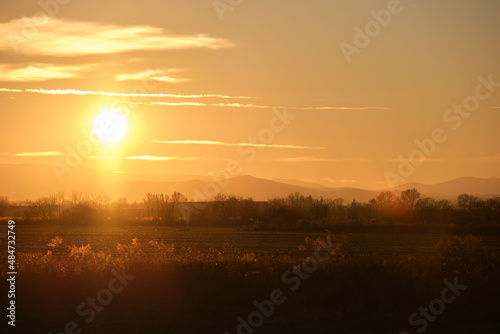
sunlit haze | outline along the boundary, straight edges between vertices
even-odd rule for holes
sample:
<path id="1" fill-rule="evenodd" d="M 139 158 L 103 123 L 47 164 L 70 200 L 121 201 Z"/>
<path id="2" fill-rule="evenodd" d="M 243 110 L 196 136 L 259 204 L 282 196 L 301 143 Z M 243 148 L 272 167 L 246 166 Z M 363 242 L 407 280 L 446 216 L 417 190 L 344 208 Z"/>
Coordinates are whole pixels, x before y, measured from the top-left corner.
<path id="1" fill-rule="evenodd" d="M 81 166 L 125 174 L 207 175 L 225 170 L 228 161 L 237 160 L 242 174 L 268 179 L 291 179 L 334 187 L 381 189 L 408 182 L 437 183 L 461 177 L 500 177 L 499 131 L 500 115 L 500 38 L 499 3 L 495 1 L 397 1 L 329 1 L 243 2 L 237 6 L 217 8 L 211 1 L 172 1 L 144 0 L 139 7 L 134 0 L 97 2 L 93 0 L 42 8 L 37 2 L 17 1 L 4 4 L 0 16 L 0 100 L 2 104 L 0 163 L 17 164 L 64 165 L 69 148 L 75 150 L 91 135 L 100 139 L 83 150 Z M 108 124 L 112 131 L 107 134 L 99 128 Z"/>

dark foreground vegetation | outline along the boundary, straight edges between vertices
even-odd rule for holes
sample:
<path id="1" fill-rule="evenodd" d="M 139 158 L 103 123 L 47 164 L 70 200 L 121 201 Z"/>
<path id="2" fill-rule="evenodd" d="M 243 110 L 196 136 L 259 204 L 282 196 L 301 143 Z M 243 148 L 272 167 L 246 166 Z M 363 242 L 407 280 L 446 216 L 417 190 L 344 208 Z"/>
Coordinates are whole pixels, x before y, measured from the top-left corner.
<path id="1" fill-rule="evenodd" d="M 61 238 L 55 237 L 46 247 L 46 252 L 23 252 L 18 255 L 17 313 L 15 333 L 81 333 L 131 333 L 379 333 L 422 332 L 431 333 L 496 333 L 500 331 L 499 310 L 499 294 L 500 268 L 498 254 L 485 247 L 480 238 L 472 236 L 452 237 L 437 243 L 433 254 L 394 255 L 356 254 L 347 235 L 325 235 L 319 240 L 306 238 L 293 255 L 259 255 L 230 251 L 222 247 L 206 251 L 190 247 L 181 247 L 156 241 L 142 242 L 135 239 L 130 243 L 117 245 L 111 252 L 94 251 L 91 246 L 67 246 Z M 263 301 L 271 300 L 275 289 L 282 293 L 272 308 Z M 7 291 L 5 271 L 2 267 L 1 290 Z M 456 291 L 441 292 L 448 284 L 460 286 Z M 435 310 L 427 321 L 421 308 Z M 239 317 L 246 323 L 238 331 Z M 255 303 L 268 305 L 259 310 Z M 446 298 L 448 302 L 435 302 Z M 256 312 L 263 315 L 262 322 Z M 248 322 L 259 325 L 249 327 Z M 413 314 L 413 323 L 408 321 Z"/>

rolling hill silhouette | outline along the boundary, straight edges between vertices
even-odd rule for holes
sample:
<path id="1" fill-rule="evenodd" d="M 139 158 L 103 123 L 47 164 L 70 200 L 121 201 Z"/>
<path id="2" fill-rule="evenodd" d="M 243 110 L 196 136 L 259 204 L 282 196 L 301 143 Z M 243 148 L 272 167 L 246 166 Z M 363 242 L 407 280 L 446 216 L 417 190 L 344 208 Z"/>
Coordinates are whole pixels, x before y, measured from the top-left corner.
<path id="1" fill-rule="evenodd" d="M 131 201 L 143 201 L 147 192 L 172 194 L 175 190 L 180 192 L 190 199 L 199 200 L 207 200 L 217 193 L 229 194 L 246 197 L 251 197 L 255 200 L 265 200 L 276 197 L 284 197 L 296 192 L 314 197 L 341 198 L 348 202 L 353 200 L 364 202 L 376 197 L 382 190 L 367 190 L 349 187 L 331 188 L 317 184 L 291 180 L 269 180 L 246 175 L 238 176 L 229 180 L 226 185 L 218 184 L 208 176 L 186 175 L 156 175 L 122 174 L 94 169 L 83 166 L 76 168 L 73 172 L 65 174 L 63 182 L 59 182 L 51 166 L 30 164 L 0 164 L 0 195 L 6 196 L 13 200 L 19 200 L 32 199 L 61 191 L 69 193 L 75 190 L 85 194 L 106 193 L 110 195 L 115 199 L 124 197 Z M 409 183 L 397 187 L 396 192 L 410 188 L 416 188 L 425 196 L 452 199 L 462 192 L 484 197 L 500 196 L 500 178 L 486 178 L 464 177 L 432 185 L 419 183 Z"/>

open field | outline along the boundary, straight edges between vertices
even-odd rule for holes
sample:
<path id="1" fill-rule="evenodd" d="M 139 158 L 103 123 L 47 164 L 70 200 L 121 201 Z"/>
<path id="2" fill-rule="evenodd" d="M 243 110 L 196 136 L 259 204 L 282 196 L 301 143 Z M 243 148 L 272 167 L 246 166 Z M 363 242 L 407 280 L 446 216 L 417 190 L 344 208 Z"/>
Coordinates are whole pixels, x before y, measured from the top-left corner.
<path id="1" fill-rule="evenodd" d="M 18 277 L 17 286 L 17 328 L 11 333 L 222 333 L 399 333 L 403 330 L 413 333 L 421 327 L 409 324 L 408 317 L 440 296 L 444 280 L 453 281 L 455 277 L 467 287 L 435 322 L 429 322 L 425 333 L 500 333 L 500 324 L 497 320 L 500 270 L 497 254 L 500 249 L 500 236 L 482 235 L 481 239 L 466 237 L 457 238 L 445 233 L 350 233 L 332 240 L 341 244 L 304 279 L 290 271 L 298 266 L 306 273 L 304 258 L 313 257 L 316 237 L 328 240 L 324 232 L 260 232 L 222 228 L 179 228 L 156 226 L 96 227 L 24 226 L 20 224 L 16 228 Z M 246 318 L 256 309 L 253 302 L 268 300 L 275 289 L 283 290 L 286 300 L 282 305 L 275 305 L 272 313 L 259 327 L 238 330 L 238 317 Z M 119 293 L 103 297 L 118 272 L 132 277 Z M 92 315 L 88 297 L 97 301 L 98 308 Z M 48 246 L 56 236 L 60 238 L 61 244 Z M 73 322 L 77 326 L 70 330 L 64 329 L 67 324 Z M 301 282 L 296 291 L 292 289 L 297 281 Z M 4 276 L 0 288 L 6 289 Z M 89 244 L 91 249 L 80 247 Z"/>
<path id="2" fill-rule="evenodd" d="M 264 232 L 225 228 L 179 228 L 160 226 L 138 226 L 116 227 L 80 227 L 17 225 L 18 234 L 17 247 L 19 252 L 45 252 L 50 249 L 47 244 L 58 235 L 66 246 L 74 245 L 79 246 L 90 244 L 93 250 L 111 252 L 115 250 L 117 243 L 126 244 L 131 242 L 135 238 L 142 242 L 147 242 L 151 240 L 164 243 L 168 245 L 174 244 L 180 248 L 188 247 L 203 251 L 211 249 L 217 250 L 223 248 L 228 252 L 236 254 L 253 253 L 257 255 L 276 257 L 284 255 L 295 256 L 303 254 L 298 251 L 298 246 L 304 243 L 306 236 L 313 239 L 326 234 L 322 232 Z M 356 255 L 431 255 L 435 253 L 437 242 L 447 240 L 453 235 L 448 233 L 367 233 L 355 232 L 346 234 L 349 238 L 350 250 Z M 492 250 L 500 251 L 500 235 L 477 235 L 482 239 L 486 247 Z"/>

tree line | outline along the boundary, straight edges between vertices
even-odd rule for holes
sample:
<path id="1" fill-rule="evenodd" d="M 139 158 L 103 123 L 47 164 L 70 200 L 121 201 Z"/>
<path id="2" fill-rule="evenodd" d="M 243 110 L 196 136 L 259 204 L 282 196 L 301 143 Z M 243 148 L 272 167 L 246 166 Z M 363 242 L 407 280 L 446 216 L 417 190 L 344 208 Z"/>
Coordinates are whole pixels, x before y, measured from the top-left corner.
<path id="1" fill-rule="evenodd" d="M 263 229 L 299 228 L 342 221 L 347 222 L 369 221 L 374 222 L 395 222 L 413 224 L 500 224 L 500 197 L 482 198 L 462 193 L 454 201 L 424 197 L 415 189 L 407 189 L 398 195 L 389 191 L 382 192 L 375 198 L 363 203 L 354 201 L 348 202 L 340 198 L 335 199 L 317 198 L 296 193 L 283 198 L 276 198 L 263 202 L 247 198 L 230 195 L 218 194 L 212 200 L 202 203 L 189 201 L 185 196 L 178 192 L 172 194 L 148 193 L 142 202 L 129 202 L 124 198 L 114 201 L 107 194 L 97 194 L 87 197 L 75 191 L 68 196 L 62 193 L 41 197 L 26 203 L 12 203 L 5 197 L 0 197 L 0 216 L 18 216 L 30 221 L 44 222 L 87 223 L 138 221 L 169 225 L 185 223 L 209 226 L 247 226 Z"/>

